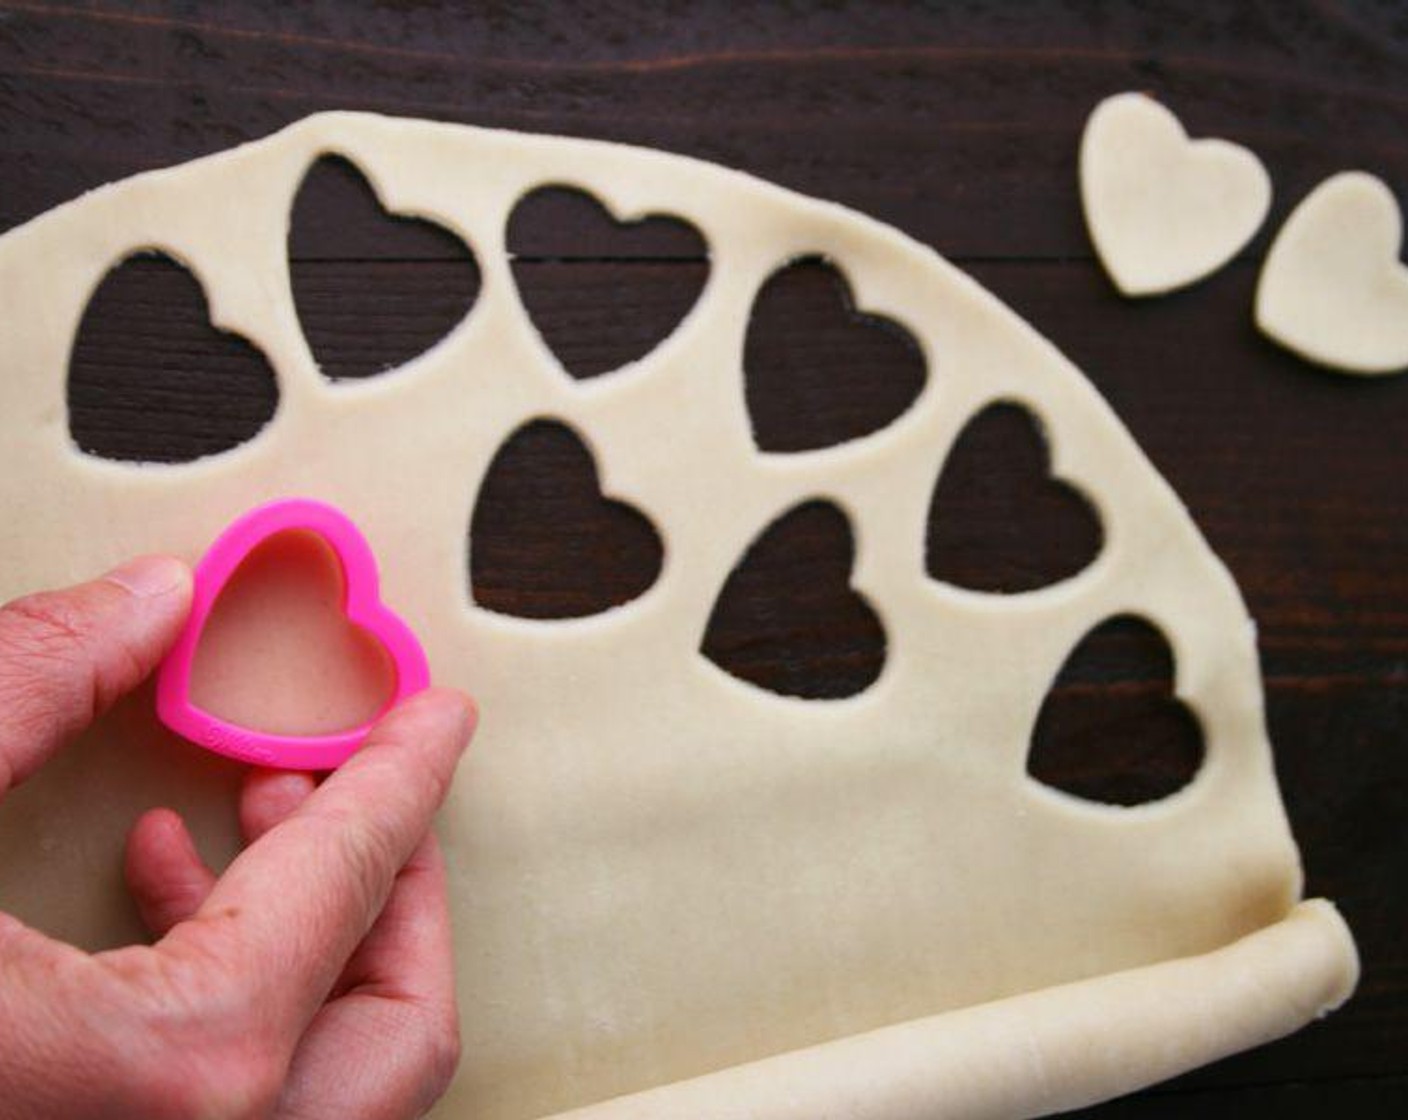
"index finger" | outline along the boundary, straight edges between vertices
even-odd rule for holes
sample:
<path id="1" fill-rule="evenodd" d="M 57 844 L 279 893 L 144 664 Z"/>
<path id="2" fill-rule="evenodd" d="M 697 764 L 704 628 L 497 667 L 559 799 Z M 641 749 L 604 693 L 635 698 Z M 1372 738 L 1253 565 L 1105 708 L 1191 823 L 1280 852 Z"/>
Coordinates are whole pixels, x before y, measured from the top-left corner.
<path id="1" fill-rule="evenodd" d="M 287 1040 L 297 1040 L 381 911 L 397 875 L 430 828 L 474 727 L 474 706 L 459 692 L 438 689 L 425 691 L 403 703 L 374 729 L 365 746 L 319 787 L 292 814 L 244 851 L 231 865 L 193 918 L 176 926 L 156 947 L 166 955 L 195 957 L 238 981 L 250 1005 L 273 1017 L 275 1027 Z"/>

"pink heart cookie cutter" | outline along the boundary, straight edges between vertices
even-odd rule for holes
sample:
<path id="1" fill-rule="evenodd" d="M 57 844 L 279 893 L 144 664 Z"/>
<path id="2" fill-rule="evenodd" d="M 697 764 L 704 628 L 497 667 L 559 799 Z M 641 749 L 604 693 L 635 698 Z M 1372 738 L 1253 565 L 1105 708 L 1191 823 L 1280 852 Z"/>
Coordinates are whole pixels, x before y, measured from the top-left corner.
<path id="1" fill-rule="evenodd" d="M 158 670 L 156 685 L 157 714 L 164 725 L 189 740 L 216 753 L 268 767 L 297 770 L 331 770 L 360 749 L 381 713 L 429 685 L 429 668 L 423 649 L 409 626 L 381 602 L 378 566 L 370 546 L 355 524 L 335 507 L 312 499 L 290 498 L 259 506 L 237 519 L 213 543 L 194 570 L 193 603 L 184 629 Z M 342 607 L 348 621 L 377 639 L 390 658 L 395 678 L 392 697 L 378 717 L 351 729 L 329 734 L 301 736 L 261 732 L 224 720 L 193 704 L 189 694 L 196 650 L 214 604 L 235 571 L 258 545 L 285 531 L 309 531 L 321 537 L 332 550 L 342 569 Z"/>

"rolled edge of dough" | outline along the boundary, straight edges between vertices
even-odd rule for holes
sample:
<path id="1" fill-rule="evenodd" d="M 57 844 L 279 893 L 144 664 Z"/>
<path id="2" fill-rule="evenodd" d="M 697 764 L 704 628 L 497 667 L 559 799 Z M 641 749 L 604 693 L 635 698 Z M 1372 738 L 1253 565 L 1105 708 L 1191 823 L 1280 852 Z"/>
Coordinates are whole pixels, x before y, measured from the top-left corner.
<path id="1" fill-rule="evenodd" d="M 1344 1004 L 1358 983 L 1360 965 L 1352 935 L 1333 904 L 1319 899 L 1300 903 L 1280 921 L 1207 953 L 1092 978 L 894 1025 L 558 1114 L 553 1120 L 660 1120 L 664 1118 L 727 1120 L 820 1120 L 843 1117 L 847 1120 L 1012 1120 L 1070 1110 L 1112 1098 L 1290 1033 Z"/>

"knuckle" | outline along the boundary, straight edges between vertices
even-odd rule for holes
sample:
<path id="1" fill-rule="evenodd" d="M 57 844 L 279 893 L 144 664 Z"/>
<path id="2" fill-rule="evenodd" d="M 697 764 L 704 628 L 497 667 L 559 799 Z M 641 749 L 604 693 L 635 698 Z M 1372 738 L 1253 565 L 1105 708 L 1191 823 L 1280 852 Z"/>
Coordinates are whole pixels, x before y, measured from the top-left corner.
<path id="1" fill-rule="evenodd" d="M 129 994 L 136 997 L 145 1061 L 131 1068 L 145 1109 L 140 1115 L 151 1120 L 261 1120 L 271 1114 L 281 1089 L 287 1063 L 285 1054 L 259 1029 L 259 1022 L 240 991 L 213 974 L 202 974 L 192 960 L 164 961 L 156 968 L 150 952 L 120 965 L 125 972 Z"/>
<path id="2" fill-rule="evenodd" d="M 230 1001 L 222 1002 L 210 987 L 192 987 L 184 969 L 169 969 L 149 947 L 130 947 L 92 956 L 76 953 L 46 975 L 45 1000 L 57 1015 L 50 1030 L 38 1029 L 29 1049 L 38 1048 L 38 1071 L 49 1070 L 50 1088 L 69 1090 L 83 1115 L 164 1120 L 266 1120 L 277 1104 L 286 1070 L 286 1057 L 259 1034 L 257 1018 L 246 1012 L 236 1014 Z M 0 1116 L 8 1116 L 5 1094 L 0 1090 Z M 0 1051 L 0 1081 L 4 1080 L 4 1054 Z"/>
<path id="3" fill-rule="evenodd" d="M 202 1084 L 176 1053 L 148 1051 L 150 1056 L 132 1063 L 127 1067 L 130 1089 L 127 1095 L 141 1110 L 141 1115 L 152 1120 L 183 1120 L 200 1115 L 204 1097 Z"/>
<path id="4" fill-rule="evenodd" d="M 67 596 L 54 592 L 35 592 L 30 595 L 22 595 L 0 607 L 0 613 L 28 627 L 40 638 L 65 638 L 71 640 L 83 637 L 83 619 Z"/>
<path id="5" fill-rule="evenodd" d="M 81 614 L 61 596 L 47 592 L 16 599 L 0 608 L 0 686 L 6 691 L 8 704 L 21 725 L 32 725 L 36 729 L 55 722 L 71 720 L 84 722 L 91 717 L 95 704 L 92 674 L 86 671 L 90 638 Z"/>
<path id="6" fill-rule="evenodd" d="M 270 1083 L 252 1076 L 237 1073 L 230 1077 L 195 1084 L 195 1093 L 188 1092 L 185 1106 L 190 1109 L 182 1114 L 182 1120 L 198 1117 L 202 1120 L 264 1120 L 272 1114 L 278 1095 L 276 1088 L 271 1090 Z"/>
<path id="7" fill-rule="evenodd" d="M 50 593 L 40 593 L 16 599 L 0 606 L 0 647 L 7 659 L 17 665 L 26 662 L 42 667 L 70 665 L 81 657 L 89 642 L 89 631 L 82 616 L 64 597 Z"/>
<path id="8" fill-rule="evenodd" d="M 16 696 L 20 704 L 30 706 L 34 720 L 83 725 L 104 710 L 119 694 L 145 676 L 149 667 L 122 628 L 102 627 L 91 598 L 80 591 L 48 592 L 27 595 L 0 606 L 0 685 Z"/>
<path id="9" fill-rule="evenodd" d="M 107 1036 L 87 1054 L 87 1071 L 92 1082 L 103 1087 L 108 1109 L 103 1115 L 140 1116 L 145 1120 L 190 1120 L 195 1117 L 234 1120 L 234 1116 L 215 1103 L 218 1098 L 204 1064 L 201 1043 L 191 1040 L 179 1046 L 171 1039 L 149 1032 L 139 1022 L 129 1024 L 121 1037 Z"/>
<path id="10" fill-rule="evenodd" d="M 43 648 L 82 645 L 87 639 L 88 630 L 83 615 L 66 596 L 52 592 L 40 592 L 23 596 L 0 606 L 0 616 L 7 630 L 14 631 L 6 636 Z"/>
<path id="11" fill-rule="evenodd" d="M 157 1115 L 187 1120 L 196 1116 L 203 1120 L 262 1120 L 273 1112 L 282 1088 L 284 1065 L 269 1047 L 258 1047 L 246 1042 L 203 1042 L 196 1045 L 172 1046 L 152 1084 L 153 1104 L 161 1106 Z"/>
<path id="12" fill-rule="evenodd" d="M 237 1068 L 240 1075 L 236 1101 L 229 1102 L 236 1108 L 231 1120 L 257 1120 L 270 1114 L 274 1109 L 283 1087 L 288 1062 L 277 1048 L 267 1044 L 256 1048 L 254 1054 L 245 1054 Z"/>

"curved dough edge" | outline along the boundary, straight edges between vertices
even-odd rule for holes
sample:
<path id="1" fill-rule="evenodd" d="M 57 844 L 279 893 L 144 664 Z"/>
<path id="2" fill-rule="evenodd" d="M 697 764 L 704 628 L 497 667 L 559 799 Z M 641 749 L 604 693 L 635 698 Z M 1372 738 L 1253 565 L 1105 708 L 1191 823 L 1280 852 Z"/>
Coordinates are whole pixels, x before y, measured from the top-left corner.
<path id="1" fill-rule="evenodd" d="M 1360 966 L 1352 936 L 1338 911 L 1326 900 L 1299 903 L 1284 919 L 1212 952 L 1075 982 L 872 1031 L 559 1114 L 552 1120 L 660 1120 L 664 1118 L 726 1120 L 840 1120 L 1013 1120 L 1070 1110 L 1106 1100 L 1288 1034 L 1339 1007 L 1354 992 Z"/>

